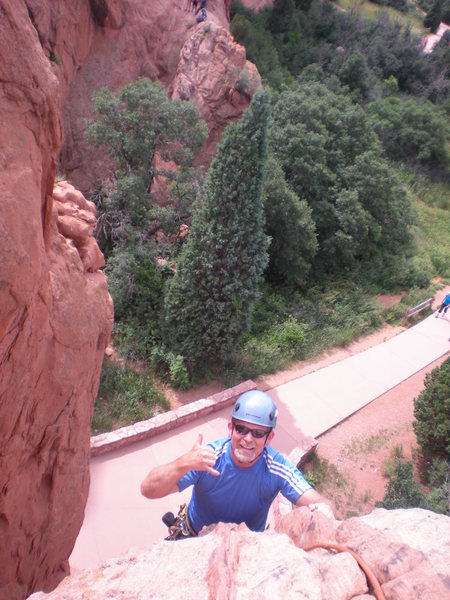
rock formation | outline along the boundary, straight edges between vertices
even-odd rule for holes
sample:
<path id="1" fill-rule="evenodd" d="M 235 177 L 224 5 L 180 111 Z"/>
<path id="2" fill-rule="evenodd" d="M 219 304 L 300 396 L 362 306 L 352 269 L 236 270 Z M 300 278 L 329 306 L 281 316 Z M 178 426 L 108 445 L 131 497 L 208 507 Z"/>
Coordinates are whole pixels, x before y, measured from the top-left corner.
<path id="1" fill-rule="evenodd" d="M 246 599 L 271 600 L 275 598 L 314 600 L 369 600 L 376 597 L 374 583 L 380 586 L 386 600 L 434 600 L 447 597 L 450 559 L 450 518 L 420 509 L 389 511 L 378 509 L 366 517 L 354 518 L 341 522 L 332 522 L 319 513 L 313 513 L 307 508 L 296 508 L 281 519 L 274 532 L 252 533 L 244 526 L 221 524 L 205 529 L 199 537 L 176 542 L 160 542 L 147 551 L 138 553 L 131 551 L 124 557 L 109 561 L 97 569 L 80 573 L 67 578 L 50 594 L 34 594 L 29 600 L 73 600 L 77 598 L 127 598 L 135 600 L 154 598 L 161 600 L 215 600 Z M 320 548 L 306 551 L 308 547 L 324 541 L 345 546 L 357 555 Z"/>
<path id="2" fill-rule="evenodd" d="M 105 278 L 100 269 L 104 260 L 91 233 L 95 225 L 95 207 L 69 183 L 54 185 L 56 171 L 67 173 L 75 186 L 85 192 L 111 167 L 99 152 L 86 146 L 84 139 L 85 119 L 92 116 L 92 92 L 105 85 L 116 91 L 141 75 L 160 80 L 171 94 L 192 98 L 208 122 L 210 135 L 201 158 L 206 164 L 225 125 L 241 115 L 259 81 L 259 75 L 227 32 L 230 0 L 208 0 L 208 22 L 199 24 L 184 9 L 184 2 L 151 0 L 0 0 L 1 29 L 0 42 L 0 521 L 0 600 L 22 599 L 35 589 L 51 589 L 67 573 L 67 562 L 82 522 L 89 482 L 88 470 L 90 423 L 105 348 L 111 332 L 113 315 Z"/>
<path id="3" fill-rule="evenodd" d="M 60 169 L 69 180 L 84 193 L 89 192 L 96 181 L 104 177 L 111 167 L 102 153 L 86 144 L 84 137 L 85 121 L 92 118 L 93 105 L 92 94 L 104 85 L 116 93 L 126 84 L 142 76 L 162 82 L 170 96 L 174 91 L 180 97 L 193 99 L 199 108 L 201 118 L 207 121 L 210 134 L 200 157 L 203 164 L 208 164 L 223 129 L 231 121 L 237 119 L 248 105 L 253 93 L 252 86 L 260 85 L 260 79 L 255 67 L 246 60 L 244 49 L 236 44 L 228 32 L 229 0 L 208 0 L 208 20 L 197 25 L 195 16 L 184 10 L 185 1 L 168 2 L 164 0 L 107 0 L 99 1 L 75 0 L 70 3 L 59 2 L 43 11 L 42 5 L 51 4 L 29 0 L 33 18 L 45 51 L 54 61 L 54 67 L 63 84 L 64 102 L 64 138 L 60 155 Z"/>
<path id="4" fill-rule="evenodd" d="M 98 268 L 103 262 L 91 233 L 96 220 L 92 208 L 81 196 L 68 202 L 67 194 L 59 195 L 59 202 L 54 201 L 53 192 L 57 153 L 62 141 L 62 102 L 61 85 L 54 72 L 55 67 L 45 54 L 25 1 L 1 0 L 2 33 L 0 40 L 0 166 L 0 373 L 0 598 L 10 600 L 26 597 L 35 588 L 51 589 L 68 571 L 67 561 L 82 522 L 89 482 L 90 423 L 104 351 L 109 339 L 113 319 L 112 306 L 104 275 Z M 72 214 L 72 234 L 66 226 L 58 204 Z M 47 7 L 46 15 L 51 22 L 51 10 Z"/>
<path id="5" fill-rule="evenodd" d="M 235 43 L 229 31 L 212 23 L 204 31 L 206 26 L 197 28 L 182 47 L 177 71 L 171 87 L 173 97 L 178 97 L 184 100 L 193 100 L 199 109 L 200 115 L 208 124 L 208 140 L 199 159 L 208 165 L 223 130 L 230 121 L 237 120 L 248 105 L 257 88 L 261 85 L 260 76 L 255 66 L 247 61 L 244 48 Z"/>

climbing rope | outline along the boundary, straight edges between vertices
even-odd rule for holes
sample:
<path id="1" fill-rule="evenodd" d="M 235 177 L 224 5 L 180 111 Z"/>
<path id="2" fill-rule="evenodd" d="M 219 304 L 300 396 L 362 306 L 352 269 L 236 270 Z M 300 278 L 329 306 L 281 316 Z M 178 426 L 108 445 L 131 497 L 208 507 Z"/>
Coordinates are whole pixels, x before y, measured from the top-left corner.
<path id="1" fill-rule="evenodd" d="M 320 542 L 304 548 L 305 551 L 309 551 L 318 548 L 322 548 L 334 550 L 341 552 L 347 552 L 351 554 L 365 574 L 368 581 L 372 588 L 377 600 L 386 600 L 386 598 L 379 582 L 371 569 L 355 552 L 343 545 L 323 542 Z"/>

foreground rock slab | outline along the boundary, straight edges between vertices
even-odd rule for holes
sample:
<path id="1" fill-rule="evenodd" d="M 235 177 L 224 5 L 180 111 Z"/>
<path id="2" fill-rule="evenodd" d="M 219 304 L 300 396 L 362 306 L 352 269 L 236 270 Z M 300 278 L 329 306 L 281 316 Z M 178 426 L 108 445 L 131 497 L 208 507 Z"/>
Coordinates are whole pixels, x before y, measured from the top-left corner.
<path id="1" fill-rule="evenodd" d="M 303 547 L 323 542 L 343 544 L 356 552 L 376 575 L 387 600 L 428 600 L 447 597 L 450 572 L 450 518 L 420 509 L 389 511 L 379 509 L 367 517 L 353 518 L 342 522 L 332 521 L 320 514 L 301 508 L 284 515 L 276 525 L 276 530 L 263 533 L 250 532 L 244 525 L 219 524 L 203 531 L 199 537 L 177 542 L 161 541 L 145 552 L 130 551 L 126 556 L 109 561 L 97 569 L 81 572 L 68 577 L 50 594 L 36 593 L 29 600 L 71 600 L 113 598 L 140 600 L 155 598 L 167 600 L 180 599 L 248 600 L 255 598 L 262 600 L 277 598 L 313 600 L 375 599 L 373 590 L 355 558 L 348 552 L 335 553 L 322 548 L 306 551 Z M 420 533 L 414 537 L 414 529 Z"/>

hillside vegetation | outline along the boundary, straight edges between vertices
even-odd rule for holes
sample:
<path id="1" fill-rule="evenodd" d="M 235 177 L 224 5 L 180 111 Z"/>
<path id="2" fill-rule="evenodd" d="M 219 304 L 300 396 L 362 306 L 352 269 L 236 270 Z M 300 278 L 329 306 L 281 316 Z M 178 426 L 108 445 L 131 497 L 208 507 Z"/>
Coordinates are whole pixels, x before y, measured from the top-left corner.
<path id="1" fill-rule="evenodd" d="M 229 384 L 285 367 L 292 361 L 308 358 L 333 345 L 343 345 L 387 322 L 398 322 L 407 307 L 434 293 L 430 281 L 447 281 L 450 249 L 446 241 L 450 228 L 448 175 L 449 47 L 446 39 L 430 54 L 422 53 L 422 42 L 409 27 L 381 12 L 374 21 L 356 12 L 337 10 L 330 2 L 275 0 L 273 7 L 256 14 L 237 3 L 233 4 L 230 30 L 258 68 L 265 85 L 239 122 L 227 127 L 206 175 L 193 167 L 195 155 L 204 140 L 205 128 L 191 102 L 170 101 L 160 85 L 143 79 L 125 87 L 117 97 L 105 89 L 95 96 L 96 118 L 87 131 L 91 142 L 102 146 L 116 160 L 117 172 L 92 193 L 99 211 L 98 237 L 107 260 L 106 270 L 115 306 L 114 343 L 125 362 L 139 364 L 147 379 L 140 399 L 131 383 L 130 396 L 136 405 L 145 405 L 150 377 L 185 389 L 206 378 L 219 378 Z M 378 293 L 408 291 L 401 305 L 382 310 L 376 300 Z M 96 411 L 118 403 L 104 373 Z M 154 178 L 165 177 L 170 191 L 170 203 L 161 207 L 154 196 Z M 125 423 L 100 417 L 95 431 Z M 165 407 L 163 403 L 148 404 L 148 416 Z M 155 167 L 155 153 L 164 158 L 164 169 Z M 187 240 L 179 233 L 189 224 Z M 121 402 L 129 402 L 121 387 Z"/>

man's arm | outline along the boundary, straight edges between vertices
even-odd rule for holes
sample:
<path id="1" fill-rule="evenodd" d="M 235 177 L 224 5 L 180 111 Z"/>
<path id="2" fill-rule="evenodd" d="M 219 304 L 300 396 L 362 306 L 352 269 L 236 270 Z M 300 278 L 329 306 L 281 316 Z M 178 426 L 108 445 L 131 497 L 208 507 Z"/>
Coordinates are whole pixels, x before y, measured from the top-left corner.
<path id="1" fill-rule="evenodd" d="M 312 510 L 321 512 L 330 518 L 334 518 L 334 513 L 329 501 L 323 497 L 320 493 L 313 489 L 309 489 L 300 496 L 296 502 L 296 506 L 308 506 Z"/>
<path id="2" fill-rule="evenodd" d="M 150 471 L 141 484 L 141 493 L 146 497 L 151 499 L 163 497 L 171 493 L 178 491 L 177 482 L 182 477 L 190 470 L 204 470 L 218 477 L 220 473 L 213 468 L 216 461 L 213 449 L 202 445 L 203 436 L 199 434 L 198 439 L 190 451 L 174 460 L 170 463 L 156 467 Z"/>

